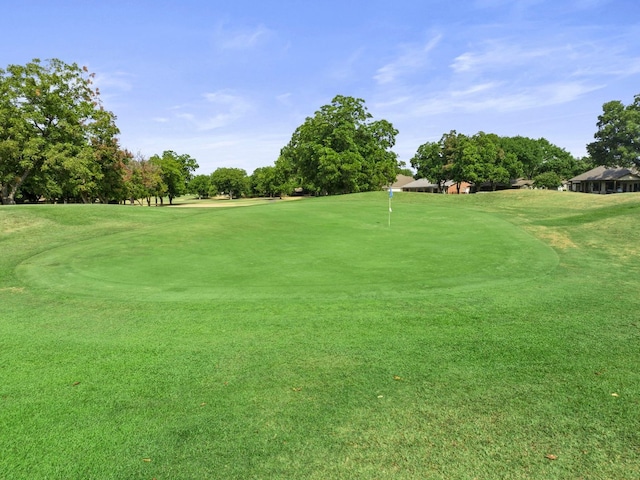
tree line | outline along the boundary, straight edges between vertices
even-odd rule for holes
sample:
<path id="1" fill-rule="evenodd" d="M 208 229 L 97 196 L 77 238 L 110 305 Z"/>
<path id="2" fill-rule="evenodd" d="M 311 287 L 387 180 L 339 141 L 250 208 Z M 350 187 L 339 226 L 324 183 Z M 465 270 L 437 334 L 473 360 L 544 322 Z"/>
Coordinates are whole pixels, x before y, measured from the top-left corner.
<path id="1" fill-rule="evenodd" d="M 388 120 L 373 120 L 363 99 L 339 95 L 308 118 L 295 130 L 273 165 L 257 168 L 250 176 L 240 168 L 219 168 L 210 175 L 194 175 L 199 165 L 192 157 L 169 150 L 146 158 L 140 154 L 135 155 L 120 146 L 115 114 L 104 109 L 92 74 L 84 67 L 54 59 L 43 62 L 36 58 L 25 65 L 12 65 L 0 70 L 0 199 L 3 204 L 38 200 L 56 201 L 156 203 L 188 193 L 204 197 L 225 193 L 231 198 L 247 195 L 264 196 L 288 195 L 297 190 L 316 195 L 325 195 L 372 191 L 393 183 L 398 173 L 412 173 L 393 151 L 397 131 Z M 579 159 L 543 138 L 505 137 L 483 132 L 467 135 L 453 131 L 443 134 L 440 140 L 421 144 L 410 162 L 416 174 L 442 186 L 446 182 L 484 184 L 491 188 L 519 177 L 531 178 L 537 186 L 552 188 L 595 165 L 640 166 L 640 94 L 629 106 L 619 101 L 606 102 L 598 119 L 595 141 L 586 146 L 591 157 Z"/>

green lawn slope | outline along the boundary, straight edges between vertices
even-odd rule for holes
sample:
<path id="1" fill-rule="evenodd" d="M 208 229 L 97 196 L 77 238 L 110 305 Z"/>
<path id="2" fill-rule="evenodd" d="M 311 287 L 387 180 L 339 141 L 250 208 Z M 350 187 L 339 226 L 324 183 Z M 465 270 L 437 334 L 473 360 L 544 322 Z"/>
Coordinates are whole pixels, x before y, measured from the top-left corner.
<path id="1" fill-rule="evenodd" d="M 385 192 L 261 204 L 242 208 L 156 208 L 90 205 L 20 206 L 0 209 L 0 478 L 640 478 L 640 286 L 639 241 L 640 195 L 601 196 L 532 191 L 460 196 L 395 194 L 390 226 Z"/>

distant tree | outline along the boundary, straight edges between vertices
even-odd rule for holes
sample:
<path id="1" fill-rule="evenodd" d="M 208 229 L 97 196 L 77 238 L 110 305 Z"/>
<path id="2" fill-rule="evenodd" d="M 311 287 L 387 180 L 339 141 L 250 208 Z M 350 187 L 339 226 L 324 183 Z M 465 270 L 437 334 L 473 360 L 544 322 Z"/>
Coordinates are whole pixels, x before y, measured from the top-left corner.
<path id="1" fill-rule="evenodd" d="M 514 137 L 501 137 L 500 140 L 501 145 L 506 155 L 513 154 L 522 167 L 521 174 L 525 177 L 531 179 L 542 173 L 549 172 L 555 172 L 561 179 L 568 179 L 588 169 L 589 162 L 579 160 L 574 157 L 564 149 L 553 144 L 544 138 L 535 139 L 519 136 Z"/>
<path id="2" fill-rule="evenodd" d="M 453 131 L 443 135 L 438 143 L 429 142 L 420 146 L 416 154 L 411 161 L 411 165 L 417 169 L 417 175 L 426 178 L 439 185 L 439 190 L 443 190 L 445 181 L 452 181 L 456 183 L 458 192 L 463 181 L 478 184 L 486 182 L 494 186 L 500 183 L 508 183 L 510 179 L 520 172 L 521 166 L 515 155 L 506 153 L 502 147 L 500 139 L 497 135 L 480 132 L 470 137 Z"/>
<path id="3" fill-rule="evenodd" d="M 98 89 L 92 86 L 93 74 L 75 64 L 69 65 L 55 58 L 45 62 L 35 59 L 25 65 L 9 65 L 6 70 L 0 69 L 0 199 L 3 204 L 13 204 L 23 184 L 32 190 L 32 195 L 39 195 L 41 191 L 49 196 L 63 197 L 72 196 L 88 201 L 100 192 L 100 184 L 110 166 L 96 164 L 103 157 L 97 157 L 94 150 L 114 141 L 118 131 L 115 125 L 115 116 L 101 107 Z"/>
<path id="4" fill-rule="evenodd" d="M 228 194 L 230 199 L 242 196 L 248 189 L 249 183 L 249 179 L 245 170 L 237 168 L 217 168 L 211 175 L 211 192 L 214 194 Z"/>
<path id="5" fill-rule="evenodd" d="M 482 174 L 482 151 L 479 144 L 472 138 L 462 134 L 453 131 L 448 134 L 445 134 L 441 140 L 441 146 L 446 163 L 445 168 L 447 179 L 456 183 L 458 193 L 462 182 L 477 183 L 481 182 Z"/>
<path id="6" fill-rule="evenodd" d="M 603 104 L 603 113 L 598 116 L 597 131 L 594 135 L 595 141 L 587 145 L 587 149 L 594 162 L 598 165 L 628 167 L 633 166 L 640 169 L 640 94 L 634 97 L 633 103 L 625 106 L 621 101 L 611 101 Z"/>
<path id="7" fill-rule="evenodd" d="M 173 151 L 168 150 L 163 152 L 162 156 L 154 155 L 149 159 L 151 163 L 160 167 L 162 180 L 166 188 L 164 192 L 160 195 L 161 203 L 162 203 L 163 194 L 168 196 L 171 205 L 175 197 L 182 195 L 187 192 L 187 186 L 192 177 L 192 173 L 198 168 L 197 162 L 187 154 L 180 155 Z"/>
<path id="8" fill-rule="evenodd" d="M 406 167 L 400 167 L 397 172 L 399 175 L 403 175 L 412 177 L 414 174 L 414 173 L 410 168 Z"/>
<path id="9" fill-rule="evenodd" d="M 128 198 L 132 204 L 137 201 L 141 206 L 144 199 L 150 207 L 152 197 L 157 197 L 163 195 L 166 190 L 166 186 L 163 182 L 161 167 L 145 158 L 142 154 L 138 153 L 135 158 L 130 160 L 125 166 L 123 176 L 126 194 L 126 198 Z"/>
<path id="10" fill-rule="evenodd" d="M 522 166 L 518 161 L 515 155 L 505 152 L 500 143 L 500 138 L 494 134 L 488 134 L 480 132 L 472 137 L 472 141 L 478 146 L 479 155 L 477 180 L 479 183 L 488 182 L 494 190 L 498 184 L 509 184 L 511 179 L 519 176 L 522 171 Z"/>
<path id="11" fill-rule="evenodd" d="M 548 171 L 537 175 L 534 179 L 534 186 L 538 188 L 556 189 L 562 185 L 562 180 L 560 176 L 556 172 L 552 171 Z"/>
<path id="12" fill-rule="evenodd" d="M 208 198 L 211 187 L 211 175 L 200 174 L 193 177 L 188 186 L 189 193 L 196 195 L 201 199 Z"/>
<path id="13" fill-rule="evenodd" d="M 421 178 L 426 178 L 431 182 L 438 184 L 441 191 L 444 187 L 444 183 L 449 179 L 448 159 L 445 156 L 443 146 L 446 140 L 446 135 L 458 135 L 453 131 L 444 135 L 439 142 L 428 142 L 419 146 L 416 153 L 410 161 L 411 166 L 416 170 L 416 177 Z"/>
<path id="14" fill-rule="evenodd" d="M 304 188 L 307 186 L 301 176 L 295 171 L 290 158 L 286 156 L 281 155 L 276 161 L 274 165 L 274 191 L 280 195 L 289 195 L 293 193 L 296 188 Z"/>
<path id="15" fill-rule="evenodd" d="M 277 174 L 276 166 L 268 166 L 266 167 L 260 167 L 255 169 L 250 178 L 251 189 L 253 194 L 259 196 L 267 196 L 272 197 L 279 193 L 279 183 L 276 176 Z"/>
<path id="16" fill-rule="evenodd" d="M 551 172 L 555 173 L 562 179 L 568 179 L 586 170 L 584 167 L 584 163 L 574 157 L 564 149 L 555 145 L 550 143 L 547 139 L 542 138 L 537 141 L 540 146 L 542 155 L 541 162 L 537 170 L 537 174 L 542 173 Z"/>
<path id="17" fill-rule="evenodd" d="M 331 104 L 323 106 L 304 122 L 293 134 L 290 142 L 281 151 L 282 162 L 291 166 L 291 174 L 299 175 L 303 186 L 316 193 L 331 194 L 376 190 L 394 181 L 398 167 L 396 154 L 392 150 L 397 132 L 387 120 L 372 121 L 362 99 L 338 95 L 334 98 Z"/>
<path id="18" fill-rule="evenodd" d="M 142 179 L 142 175 L 140 162 L 136 160 L 128 161 L 123 173 L 123 179 L 125 187 L 124 197 L 123 200 L 128 199 L 132 205 L 137 201 L 142 205 L 142 201 L 141 199 L 145 197 L 146 193 Z"/>
<path id="19" fill-rule="evenodd" d="M 506 154 L 512 154 L 520 164 L 522 168 L 522 175 L 526 178 L 531 179 L 539 173 L 544 160 L 544 155 L 541 142 L 531 138 L 519 136 L 513 137 L 500 137 L 500 143 L 502 148 Z"/>

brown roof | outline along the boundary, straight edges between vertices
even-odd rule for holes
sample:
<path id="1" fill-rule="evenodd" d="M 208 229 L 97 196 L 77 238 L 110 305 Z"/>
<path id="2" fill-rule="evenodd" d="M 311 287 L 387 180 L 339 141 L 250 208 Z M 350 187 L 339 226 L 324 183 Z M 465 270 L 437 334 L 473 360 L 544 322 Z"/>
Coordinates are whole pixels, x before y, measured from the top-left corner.
<path id="1" fill-rule="evenodd" d="M 513 187 L 530 186 L 534 184 L 533 180 L 529 179 L 522 178 L 518 178 L 518 179 L 512 181 L 511 184 Z"/>
<path id="2" fill-rule="evenodd" d="M 440 187 L 436 184 L 431 183 L 428 179 L 424 178 L 420 178 L 422 179 L 415 180 L 403 186 L 403 188 L 409 189 L 432 188 L 436 188 Z"/>
<path id="3" fill-rule="evenodd" d="M 414 177 L 400 174 L 396 176 L 396 180 L 391 186 L 391 188 L 400 188 L 404 186 L 409 183 L 414 182 Z"/>
<path id="4" fill-rule="evenodd" d="M 640 172 L 633 168 L 599 166 L 569 180 L 571 182 L 594 181 L 618 180 L 624 177 L 628 176 L 640 178 Z"/>

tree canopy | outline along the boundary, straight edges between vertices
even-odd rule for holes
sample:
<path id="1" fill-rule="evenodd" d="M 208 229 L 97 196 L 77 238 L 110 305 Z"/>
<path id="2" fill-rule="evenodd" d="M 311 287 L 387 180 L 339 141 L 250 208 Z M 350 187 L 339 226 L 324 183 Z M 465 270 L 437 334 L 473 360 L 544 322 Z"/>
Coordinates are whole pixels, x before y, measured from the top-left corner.
<path id="1" fill-rule="evenodd" d="M 587 149 L 593 160 L 598 165 L 626 167 L 634 166 L 640 169 L 640 94 L 634 97 L 634 101 L 630 105 L 625 105 L 620 101 L 611 101 L 603 104 L 603 112 L 598 118 L 597 126 L 598 130 L 594 135 L 595 141 L 587 145 Z"/>
<path id="2" fill-rule="evenodd" d="M 494 189 L 498 184 L 505 184 L 521 176 L 532 179 L 546 173 L 553 173 L 555 176 L 547 175 L 540 178 L 548 180 L 546 184 L 555 182 L 555 178 L 568 179 L 585 170 L 585 162 L 574 158 L 570 153 L 544 139 L 533 139 L 519 136 L 513 137 L 499 137 L 498 135 L 481 132 L 469 136 L 452 131 L 443 135 L 438 142 L 428 142 L 420 146 L 411 161 L 411 165 L 417 170 L 417 175 L 440 185 L 441 191 L 446 181 L 454 181 L 459 185 L 463 182 L 469 182 L 478 185 L 484 184 Z"/>
<path id="3" fill-rule="evenodd" d="M 14 204 L 17 195 L 56 198 L 76 197 L 86 201 L 99 197 L 106 200 L 122 194 L 121 174 L 127 156 L 119 147 L 116 136 L 119 132 L 115 124 L 115 115 L 103 109 L 99 97 L 99 90 L 92 85 L 93 75 L 84 67 L 54 59 L 43 62 L 35 59 L 25 65 L 10 65 L 4 70 L 0 69 L 0 197 L 3 204 Z"/>
<path id="4" fill-rule="evenodd" d="M 163 195 L 168 196 L 171 205 L 175 197 L 182 195 L 188 191 L 188 183 L 193 177 L 193 173 L 198 167 L 197 161 L 187 154 L 178 154 L 172 150 L 168 150 L 163 152 L 162 156 L 158 155 L 153 156 L 148 160 L 159 167 L 164 189 L 159 195 L 161 199 Z"/>
<path id="5" fill-rule="evenodd" d="M 228 194 L 230 199 L 241 196 L 248 190 L 249 184 L 249 177 L 244 169 L 222 167 L 215 170 L 211 175 L 211 189 L 213 194 Z"/>
<path id="6" fill-rule="evenodd" d="M 331 104 L 323 106 L 295 130 L 289 143 L 281 151 L 279 163 L 290 167 L 291 174 L 298 175 L 304 187 L 316 193 L 325 194 L 349 193 L 376 190 L 393 182 L 399 168 L 396 154 L 392 151 L 397 133 L 390 122 L 383 120 L 372 121 L 372 116 L 367 110 L 362 99 L 338 95 L 332 100 Z"/>
<path id="7" fill-rule="evenodd" d="M 500 143 L 500 139 L 497 135 L 479 132 L 471 137 L 452 131 L 441 136 L 440 142 L 428 142 L 420 146 L 416 154 L 411 160 L 411 164 L 417 171 L 417 175 L 426 178 L 435 183 L 439 184 L 442 191 L 445 181 L 450 180 L 455 182 L 459 186 L 463 181 L 478 184 L 487 183 L 495 188 L 496 184 L 509 182 L 510 178 L 517 177 L 520 173 L 522 168 L 515 155 L 509 152 L 505 152 Z"/>

